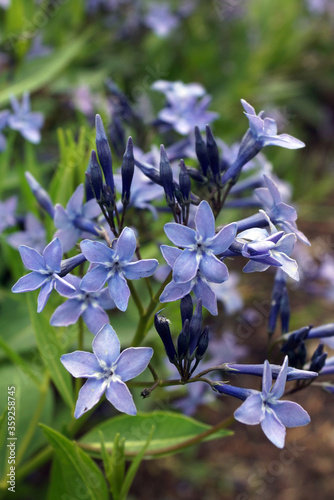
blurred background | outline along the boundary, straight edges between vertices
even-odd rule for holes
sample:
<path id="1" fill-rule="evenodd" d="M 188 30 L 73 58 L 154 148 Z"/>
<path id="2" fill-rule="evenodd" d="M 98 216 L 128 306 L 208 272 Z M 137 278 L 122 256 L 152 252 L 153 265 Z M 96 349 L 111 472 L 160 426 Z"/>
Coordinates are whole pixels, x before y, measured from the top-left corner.
<path id="1" fill-rule="evenodd" d="M 108 125 L 116 163 L 120 165 L 123 152 L 118 151 L 117 134 L 132 135 L 136 146 L 147 152 L 151 146 L 172 139 L 159 133 L 157 117 L 165 102 L 164 96 L 150 88 L 156 80 L 199 82 L 211 97 L 209 109 L 218 114 L 212 126 L 215 135 L 230 145 L 241 138 L 248 125 L 239 100 L 244 98 L 258 110 L 264 109 L 277 121 L 279 129 L 304 141 L 307 147 L 296 152 L 274 147 L 265 150 L 266 159 L 273 164 L 275 174 L 291 185 L 298 214 L 298 226 L 312 242 L 312 248 L 300 248 L 298 255 L 303 274 L 301 285 L 291 289 L 291 330 L 305 325 L 333 322 L 334 298 L 334 147 L 334 4 L 333 0 L 214 0 L 153 1 L 149 0 L 0 0 L 0 199 L 2 203 L 19 193 L 18 206 L 22 213 L 28 210 L 36 214 L 35 202 L 24 179 L 24 171 L 28 170 L 61 202 L 67 200 L 75 185 L 81 182 L 95 138 L 93 117 L 99 112 Z M 234 426 L 235 436 L 207 443 L 178 455 L 143 463 L 131 491 L 131 499 L 235 500 L 262 499 L 307 500 L 330 497 L 334 489 L 333 467 L 334 433 L 332 418 L 333 395 L 314 390 L 298 394 L 295 399 L 312 415 L 310 426 L 288 431 L 286 450 L 278 450 L 268 442 L 259 427 Z M 222 301 L 223 324 L 213 323 L 212 328 L 224 337 L 233 355 L 242 357 L 252 348 L 251 360 L 264 359 L 267 345 L 266 326 L 260 306 L 271 297 L 272 277 L 261 275 L 237 286 L 239 296 L 231 301 L 244 301 L 245 309 L 228 311 L 228 298 Z M 7 239 L 14 229 L 1 226 L 1 249 L 0 329 L 8 340 L 22 352 L 31 349 L 33 338 L 30 332 L 24 302 L 11 297 L 9 289 L 22 273 L 20 258 Z M 43 125 L 38 128 L 41 136 L 23 139 L 15 126 L 1 126 L 1 113 L 11 108 L 10 95 L 21 101 L 24 92 L 29 92 L 31 110 L 44 116 Z M 227 398 L 220 399 L 193 407 L 192 415 L 213 425 L 236 409 L 237 403 Z M 38 483 L 43 498 L 45 470 L 27 480 L 25 498 L 29 498 Z M 56 170 L 65 178 L 61 193 L 50 181 Z M 1 205 L 1 218 L 5 219 L 6 205 Z M 166 404 L 173 404 L 174 396 L 169 396 Z M 172 140 L 183 136 L 173 132 Z M 3 368 L 8 367 L 1 353 Z"/>

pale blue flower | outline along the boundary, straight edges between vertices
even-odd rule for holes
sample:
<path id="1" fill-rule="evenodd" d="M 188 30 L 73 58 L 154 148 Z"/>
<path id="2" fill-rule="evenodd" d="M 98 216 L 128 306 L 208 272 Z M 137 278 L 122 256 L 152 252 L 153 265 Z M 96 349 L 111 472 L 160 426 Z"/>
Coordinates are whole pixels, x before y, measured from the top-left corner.
<path id="1" fill-rule="evenodd" d="M 152 3 L 149 7 L 148 13 L 144 16 L 144 21 L 147 27 L 148 27 L 159 37 L 164 38 L 168 36 L 172 30 L 176 28 L 179 24 L 179 20 L 177 16 L 172 13 L 169 4 L 164 2 L 158 3 Z"/>
<path id="2" fill-rule="evenodd" d="M 64 278 L 68 282 L 75 288 L 75 292 L 64 294 L 62 295 L 70 298 L 58 307 L 52 315 L 50 322 L 51 326 L 67 326 L 76 323 L 81 315 L 89 330 L 95 335 L 101 329 L 103 325 L 109 322 L 109 318 L 105 310 L 111 309 L 115 307 L 115 303 L 111 298 L 107 287 L 97 292 L 87 293 L 80 288 L 81 278 L 74 276 L 68 275 Z"/>
<path id="3" fill-rule="evenodd" d="M 158 117 L 161 121 L 168 124 L 179 133 L 183 135 L 187 135 L 192 132 L 195 126 L 198 126 L 200 130 L 204 129 L 206 125 L 210 123 L 218 117 L 217 113 L 206 111 L 212 99 L 206 92 L 202 85 L 195 83 L 185 84 L 181 81 L 171 82 L 163 80 L 158 80 L 152 85 L 152 89 L 165 93 L 167 102 L 167 106 L 159 112 Z"/>
<path id="4" fill-rule="evenodd" d="M 32 213 L 28 213 L 24 220 L 24 230 L 15 232 L 10 234 L 7 238 L 7 242 L 14 248 L 18 248 L 20 245 L 24 245 L 34 249 L 41 253 L 46 245 L 46 231 L 44 226 Z"/>
<path id="5" fill-rule="evenodd" d="M 95 199 L 92 199 L 83 205 L 84 191 L 84 185 L 80 184 L 75 191 L 67 204 L 66 210 L 59 204 L 55 204 L 54 222 L 55 226 L 58 230 L 55 234 L 61 241 L 64 253 L 71 250 L 80 238 L 87 236 L 87 233 L 98 235 L 98 226 L 90 220 L 96 217 L 101 213 L 101 210 Z"/>
<path id="6" fill-rule="evenodd" d="M 51 293 L 54 288 L 61 294 L 67 294 L 75 291 L 75 288 L 58 275 L 61 271 L 62 249 L 59 239 L 55 238 L 44 249 L 42 255 L 33 249 L 23 245 L 18 248 L 24 265 L 33 272 L 22 277 L 16 282 L 12 288 L 12 293 L 19 293 L 32 291 L 41 288 L 38 298 L 38 305 L 37 312 L 41 312 L 44 308 L 49 298 Z"/>
<path id="7" fill-rule="evenodd" d="M 115 242 L 113 249 L 100 242 L 96 241 L 85 240 L 81 242 L 81 249 L 87 260 L 98 265 L 89 271 L 86 276 L 82 279 L 81 285 L 81 289 L 87 292 L 98 292 L 107 282 L 110 295 L 115 303 L 117 308 L 123 311 L 127 309 L 128 302 L 130 295 L 130 291 L 126 279 L 135 280 L 152 275 L 158 266 L 158 261 L 155 259 L 143 259 L 139 261 L 131 262 L 133 258 L 137 243 L 135 235 L 131 228 L 125 227 L 119 237 Z"/>
<path id="8" fill-rule="evenodd" d="M 30 100 L 29 93 L 25 92 L 23 96 L 21 105 L 19 102 L 13 95 L 10 99 L 13 110 L 13 112 L 8 119 L 8 125 L 11 129 L 19 131 L 23 137 L 32 143 L 36 144 L 40 142 L 41 138 L 40 130 L 43 126 L 44 120 L 43 114 L 38 112 L 31 112 L 30 107 Z"/>
<path id="9" fill-rule="evenodd" d="M 184 283 L 188 282 L 194 278 L 199 270 L 206 280 L 213 282 L 220 283 L 228 279 L 228 271 L 226 265 L 215 256 L 223 253 L 234 241 L 236 233 L 236 224 L 234 223 L 227 225 L 216 234 L 215 231 L 215 219 L 209 204 L 205 201 L 202 201 L 197 210 L 195 218 L 195 230 L 177 223 L 169 223 L 165 224 L 164 229 L 167 236 L 175 245 L 184 249 L 180 255 L 176 260 L 173 267 L 173 278 L 176 283 Z"/>
<path id="10" fill-rule="evenodd" d="M 286 356 L 275 383 L 272 388 L 272 370 L 268 361 L 265 361 L 262 383 L 262 392 L 258 391 L 249 396 L 239 408 L 235 411 L 234 415 L 235 419 L 245 424 L 252 425 L 261 424 L 262 430 L 270 441 L 279 448 L 283 448 L 285 441 L 286 427 L 297 427 L 306 425 L 310 422 L 310 418 L 308 414 L 299 404 L 289 401 L 278 401 L 284 393 L 288 370 L 288 357 Z"/>
<path id="11" fill-rule="evenodd" d="M 0 202 L 0 234 L 6 229 L 15 225 L 16 223 L 16 218 L 15 214 L 17 206 L 18 201 L 16 196 L 12 196 L 3 202 Z"/>
<path id="12" fill-rule="evenodd" d="M 268 216 L 273 223 L 281 227 L 286 233 L 295 233 L 298 239 L 309 245 L 311 245 L 304 234 L 298 230 L 295 222 L 297 219 L 297 213 L 295 209 L 283 202 L 281 194 L 277 186 L 273 180 L 264 174 L 265 183 L 267 187 L 262 187 L 255 189 L 255 194 L 260 200 Z"/>
<path id="13" fill-rule="evenodd" d="M 139 347 L 126 349 L 120 353 L 120 343 L 116 333 L 110 325 L 106 324 L 95 336 L 92 343 L 93 353 L 78 351 L 62 355 L 60 359 L 65 368 L 76 378 L 89 378 L 80 389 L 74 415 L 77 419 L 97 404 L 104 393 L 109 402 L 119 411 L 134 416 L 137 412 L 131 393 L 124 382 L 136 377 L 145 370 L 153 354 L 153 349 L 148 347 Z"/>

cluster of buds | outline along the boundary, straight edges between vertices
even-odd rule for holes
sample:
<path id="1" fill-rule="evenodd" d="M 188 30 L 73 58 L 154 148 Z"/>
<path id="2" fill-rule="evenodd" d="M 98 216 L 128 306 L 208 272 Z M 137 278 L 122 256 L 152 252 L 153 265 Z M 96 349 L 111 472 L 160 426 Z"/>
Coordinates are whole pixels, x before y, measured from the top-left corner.
<path id="1" fill-rule="evenodd" d="M 208 326 L 203 329 L 202 322 L 202 302 L 200 298 L 197 302 L 195 310 L 193 312 L 193 302 L 189 294 L 181 299 L 180 304 L 182 328 L 177 340 L 177 348 L 174 344 L 171 333 L 168 319 L 156 313 L 155 318 L 155 327 L 164 345 L 169 361 L 174 364 L 181 376 L 181 381 L 184 383 L 188 381 L 202 359 L 207 349 L 209 341 L 209 335 Z"/>
<path id="2" fill-rule="evenodd" d="M 112 166 L 112 158 L 111 151 L 106 133 L 100 115 L 96 115 L 96 143 L 97 155 L 94 149 L 91 154 L 90 162 L 86 174 L 87 181 L 86 186 L 87 201 L 94 197 L 99 205 L 115 236 L 120 233 L 123 225 L 119 220 L 116 204 L 116 192 Z M 124 215 L 127 207 L 130 201 L 131 186 L 134 170 L 133 140 L 129 137 L 123 158 L 121 170 L 122 178 L 122 196 L 121 200 L 123 205 L 122 221 L 124 221 Z M 118 230 L 116 230 L 115 221 L 115 216 L 118 224 Z"/>

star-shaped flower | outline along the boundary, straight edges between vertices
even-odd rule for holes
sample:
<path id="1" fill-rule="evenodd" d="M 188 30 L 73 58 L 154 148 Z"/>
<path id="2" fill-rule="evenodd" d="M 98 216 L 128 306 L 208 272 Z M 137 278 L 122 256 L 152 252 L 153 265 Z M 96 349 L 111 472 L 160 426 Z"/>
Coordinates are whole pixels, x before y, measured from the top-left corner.
<path id="1" fill-rule="evenodd" d="M 264 175 L 265 182 L 267 187 L 256 188 L 255 193 L 262 203 L 267 215 L 273 223 L 279 225 L 285 232 L 289 233 L 293 232 L 300 240 L 309 245 L 311 245 L 304 234 L 298 230 L 295 222 L 297 219 L 297 213 L 295 209 L 283 202 L 281 194 L 275 182 L 267 176 Z"/>
<path id="2" fill-rule="evenodd" d="M 18 248 L 24 265 L 33 272 L 21 277 L 12 288 L 12 293 L 19 293 L 31 291 L 41 288 L 38 298 L 38 305 L 37 312 L 41 312 L 45 306 L 54 287 L 61 294 L 68 294 L 75 291 L 74 287 L 58 275 L 61 271 L 62 249 L 59 239 L 55 238 L 44 249 L 42 255 L 35 250 L 26 246 L 22 245 Z"/>
<path id="3" fill-rule="evenodd" d="M 279 401 L 284 392 L 288 369 L 288 357 L 286 356 L 283 364 L 275 383 L 272 388 L 272 371 L 269 362 L 265 361 L 262 383 L 262 392 L 258 391 L 249 396 L 239 408 L 235 411 L 234 416 L 236 420 L 249 425 L 255 425 L 260 423 L 263 431 L 267 437 L 273 444 L 279 448 L 283 448 L 285 440 L 286 427 L 295 427 L 307 425 L 310 421 L 309 415 L 299 404 L 289 401 Z"/>
<path id="4" fill-rule="evenodd" d="M 177 246 L 185 249 L 176 260 L 173 269 L 173 278 L 176 283 L 183 283 L 188 282 L 194 278 L 199 270 L 204 277 L 209 281 L 217 283 L 221 283 L 228 278 L 228 271 L 226 265 L 214 256 L 222 253 L 227 250 L 234 240 L 237 226 L 233 223 L 226 226 L 215 235 L 215 218 L 209 205 L 206 201 L 202 201 L 199 206 L 195 218 L 195 226 L 196 230 L 190 228 L 176 223 L 167 223 L 164 227 L 165 232 L 169 239 Z"/>
<path id="5" fill-rule="evenodd" d="M 259 228 L 253 228 L 245 231 L 238 234 L 236 241 L 240 241 L 244 242 L 242 249 L 242 255 L 250 260 L 243 269 L 244 273 L 257 272 L 263 272 L 271 266 L 281 267 L 290 277 L 298 281 L 299 280 L 298 267 L 297 262 L 289 257 L 292 252 L 297 237 L 292 233 L 284 235 L 283 231 L 278 232 L 274 229 L 275 233 L 269 234 L 267 230 Z"/>
<path id="6" fill-rule="evenodd" d="M 165 288 L 159 299 L 161 303 L 168 302 L 172 302 L 178 300 L 193 291 L 197 299 L 202 299 L 202 305 L 213 315 L 218 315 L 217 302 L 217 298 L 208 281 L 198 269 L 196 276 L 187 282 L 175 282 L 173 279 Z M 166 261 L 172 269 L 177 259 L 182 254 L 182 250 L 172 247 L 163 244 L 160 249 Z"/>
<path id="7" fill-rule="evenodd" d="M 128 302 L 130 295 L 130 291 L 126 279 L 135 280 L 152 275 L 158 266 L 158 261 L 155 259 L 143 259 L 139 261 L 131 262 L 136 248 L 136 236 L 131 228 L 125 227 L 115 244 L 113 249 L 100 242 L 96 241 L 85 240 L 81 242 L 81 249 L 87 260 L 98 265 L 89 271 L 82 281 L 80 286 L 83 291 L 90 292 L 98 292 L 107 282 L 110 295 L 115 303 L 117 308 L 123 311 L 127 309 Z"/>
<path id="8" fill-rule="evenodd" d="M 21 105 L 19 102 L 13 95 L 11 98 L 11 104 L 14 112 L 8 117 L 8 124 L 11 129 L 19 131 L 24 138 L 35 144 L 39 143 L 41 139 L 40 129 L 42 128 L 44 121 L 43 114 L 38 112 L 31 112 L 30 107 L 30 100 L 29 93 L 24 93 Z"/>
<path id="9" fill-rule="evenodd" d="M 32 213 L 28 213 L 24 220 L 24 230 L 12 233 L 7 237 L 7 241 L 12 247 L 17 248 L 21 245 L 25 245 L 38 251 L 38 252 L 42 252 L 46 245 L 46 231 L 43 225 Z"/>
<path id="10" fill-rule="evenodd" d="M 89 378 L 80 390 L 74 414 L 75 418 L 79 418 L 86 412 L 96 405 L 104 393 L 111 404 L 119 411 L 132 415 L 136 415 L 136 408 L 131 394 L 125 382 L 137 376 L 145 370 L 153 354 L 153 349 L 148 347 L 139 347 L 126 349 L 120 353 L 120 343 L 116 333 L 110 325 L 106 324 L 95 336 L 92 344 L 93 353 L 78 351 L 62 355 L 60 359 L 65 368 L 76 378 Z"/>
<path id="11" fill-rule="evenodd" d="M 101 210 L 95 199 L 92 199 L 83 205 L 84 191 L 84 185 L 80 184 L 77 188 L 70 199 L 67 204 L 66 210 L 59 204 L 55 205 L 54 223 L 58 230 L 55 234 L 61 241 L 64 253 L 71 250 L 79 238 L 84 237 L 88 233 L 97 235 L 97 226 L 92 223 L 91 219 L 97 217 L 101 212 Z"/>
<path id="12" fill-rule="evenodd" d="M 101 329 L 103 325 L 109 322 L 109 318 L 105 311 L 106 310 L 114 308 L 115 304 L 111 298 L 108 289 L 105 288 L 97 292 L 87 293 L 80 288 L 81 278 L 68 274 L 65 279 L 68 282 L 74 287 L 76 291 L 69 294 L 62 294 L 70 298 L 57 308 L 51 317 L 50 324 L 54 326 L 67 326 L 76 323 L 81 315 L 89 330 L 95 335 Z"/>

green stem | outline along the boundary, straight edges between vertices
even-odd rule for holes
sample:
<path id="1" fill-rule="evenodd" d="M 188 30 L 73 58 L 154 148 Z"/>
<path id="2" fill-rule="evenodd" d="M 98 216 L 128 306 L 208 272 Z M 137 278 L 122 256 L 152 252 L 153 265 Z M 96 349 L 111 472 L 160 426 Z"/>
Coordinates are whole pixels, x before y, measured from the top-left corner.
<path id="1" fill-rule="evenodd" d="M 131 295 L 133 299 L 138 310 L 140 316 L 142 317 L 144 314 L 144 308 L 142 304 L 139 296 L 132 282 L 131 281 L 127 281 L 128 285 L 131 292 Z"/>
<path id="2" fill-rule="evenodd" d="M 137 346 L 141 344 L 143 340 L 148 329 L 148 325 L 151 318 L 159 302 L 159 298 L 162 292 L 171 279 L 171 271 L 166 279 L 161 285 L 159 289 L 156 294 L 152 297 L 150 302 L 146 310 L 142 314 L 132 341 L 132 346 Z"/>

